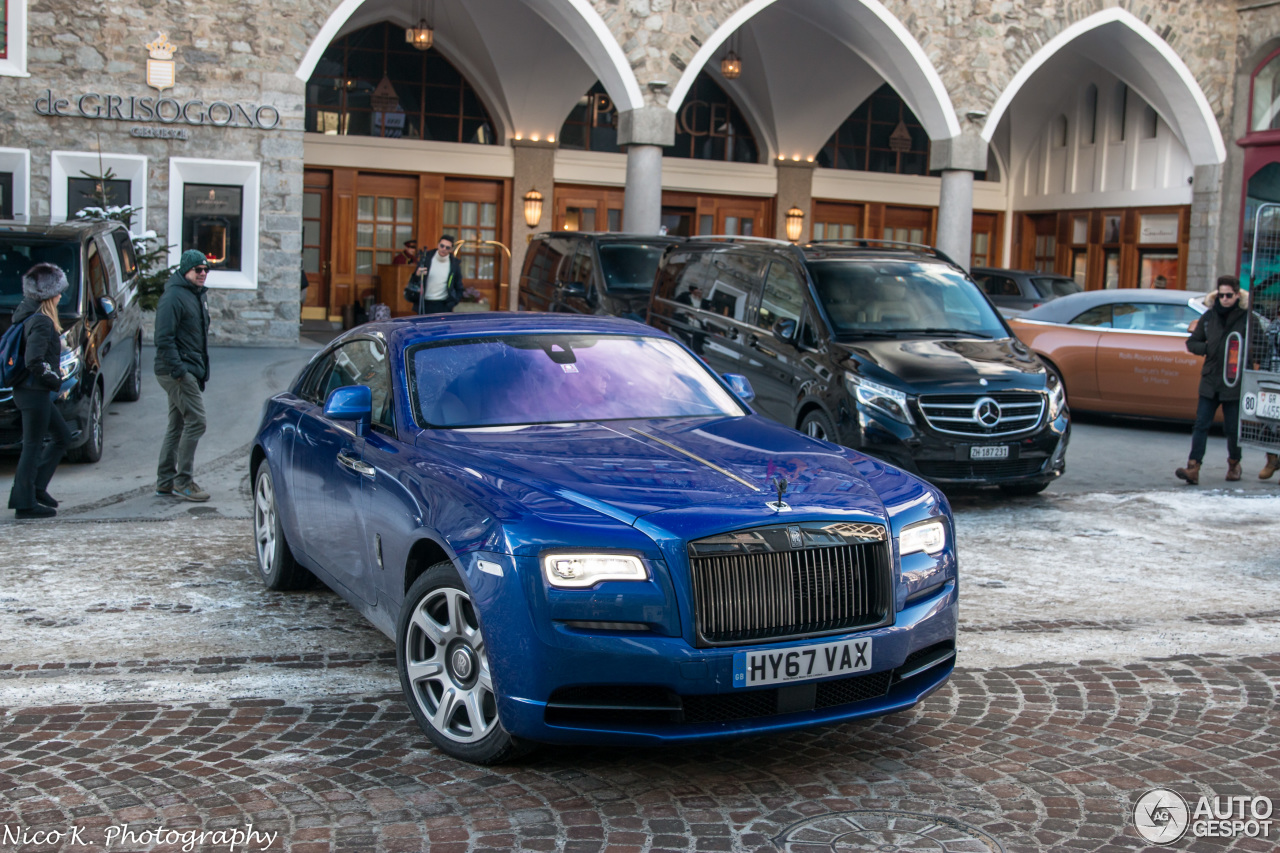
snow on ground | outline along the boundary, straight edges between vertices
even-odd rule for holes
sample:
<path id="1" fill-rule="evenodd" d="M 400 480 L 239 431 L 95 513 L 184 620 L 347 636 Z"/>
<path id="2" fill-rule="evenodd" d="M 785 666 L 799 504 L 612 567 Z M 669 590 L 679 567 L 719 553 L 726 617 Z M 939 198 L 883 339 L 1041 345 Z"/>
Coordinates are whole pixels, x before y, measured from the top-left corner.
<path id="1" fill-rule="evenodd" d="M 72 701 L 208 701 L 255 697 L 284 699 L 399 690 L 388 640 L 336 595 L 323 589 L 294 593 L 269 593 L 257 580 L 248 520 L 204 518 L 148 522 L 24 524 L 7 527 L 0 565 L 0 661 L 15 668 L 0 671 L 0 708 Z M 1222 492 L 1190 491 L 1083 495 L 961 504 L 955 512 L 961 563 L 961 667 L 986 668 L 1045 662 L 1075 663 L 1095 659 L 1121 664 L 1149 657 L 1213 653 L 1243 655 L 1280 650 L 1280 496 L 1252 497 Z M 18 667 L 86 663 L 90 666 L 28 669 Z M 289 660 L 302 655 L 323 655 L 319 663 Z"/>

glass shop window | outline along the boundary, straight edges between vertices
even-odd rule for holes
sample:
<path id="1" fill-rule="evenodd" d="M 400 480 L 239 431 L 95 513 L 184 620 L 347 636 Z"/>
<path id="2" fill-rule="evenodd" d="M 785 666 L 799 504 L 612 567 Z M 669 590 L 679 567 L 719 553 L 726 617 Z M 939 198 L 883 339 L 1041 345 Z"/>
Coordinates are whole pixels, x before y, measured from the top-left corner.
<path id="1" fill-rule="evenodd" d="M 125 206 L 131 204 L 131 182 L 127 180 L 80 177 L 81 178 L 68 178 L 67 207 L 66 217 L 73 220 L 78 212 L 90 207 L 102 207 L 104 196 L 108 208 Z"/>
<path id="2" fill-rule="evenodd" d="M 186 184 L 183 191 L 182 250 L 195 249 L 203 253 L 212 269 L 239 271 L 242 263 L 243 205 L 243 187 L 205 184 Z"/>

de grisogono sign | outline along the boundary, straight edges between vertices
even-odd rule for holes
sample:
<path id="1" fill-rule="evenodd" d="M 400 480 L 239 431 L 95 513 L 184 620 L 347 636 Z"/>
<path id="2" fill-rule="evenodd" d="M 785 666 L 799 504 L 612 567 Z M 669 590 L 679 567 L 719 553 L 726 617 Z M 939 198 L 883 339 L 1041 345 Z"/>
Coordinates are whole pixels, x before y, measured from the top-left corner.
<path id="1" fill-rule="evenodd" d="M 56 97 L 50 88 L 33 103 L 36 114 L 54 117 L 80 117 L 88 119 L 133 122 L 158 122 L 163 125 L 180 125 L 248 128 L 271 130 L 279 126 L 281 118 L 278 110 L 272 106 L 218 100 L 207 102 L 202 99 L 180 100 L 171 97 L 129 96 L 107 93 L 89 92 L 70 98 Z M 145 45 L 151 53 L 147 63 L 147 84 L 161 91 L 173 87 L 176 77 L 176 64 L 171 58 L 176 48 L 169 42 L 165 33 L 160 33 L 156 40 Z M 136 127 L 131 129 L 132 136 L 187 139 L 186 127 Z"/>

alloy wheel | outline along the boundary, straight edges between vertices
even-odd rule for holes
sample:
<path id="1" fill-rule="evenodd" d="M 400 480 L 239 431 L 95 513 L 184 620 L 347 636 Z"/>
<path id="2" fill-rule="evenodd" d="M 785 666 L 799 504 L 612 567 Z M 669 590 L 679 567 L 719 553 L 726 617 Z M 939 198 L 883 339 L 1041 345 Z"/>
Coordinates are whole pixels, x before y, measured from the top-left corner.
<path id="1" fill-rule="evenodd" d="M 275 568 L 275 562 L 277 554 L 276 539 L 277 532 L 276 507 L 273 483 L 265 461 L 261 467 L 254 492 L 254 531 L 259 570 L 264 578 L 270 576 Z"/>
<path id="2" fill-rule="evenodd" d="M 471 743 L 481 740 L 498 726 L 497 709 L 485 643 L 469 596 L 463 590 L 446 586 L 430 590 L 415 606 L 405 640 L 405 671 L 412 696 L 435 731 L 457 743 Z"/>

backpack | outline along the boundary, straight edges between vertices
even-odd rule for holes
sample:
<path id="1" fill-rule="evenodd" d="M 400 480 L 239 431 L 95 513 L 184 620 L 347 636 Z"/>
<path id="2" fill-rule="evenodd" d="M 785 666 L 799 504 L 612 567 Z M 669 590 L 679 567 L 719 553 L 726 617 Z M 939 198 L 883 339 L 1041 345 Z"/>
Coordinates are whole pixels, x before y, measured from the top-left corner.
<path id="1" fill-rule="evenodd" d="M 25 323 L 12 323 L 0 338 L 0 388 L 12 388 L 19 381 L 24 378 L 26 373 L 24 353 L 24 329 Z"/>

